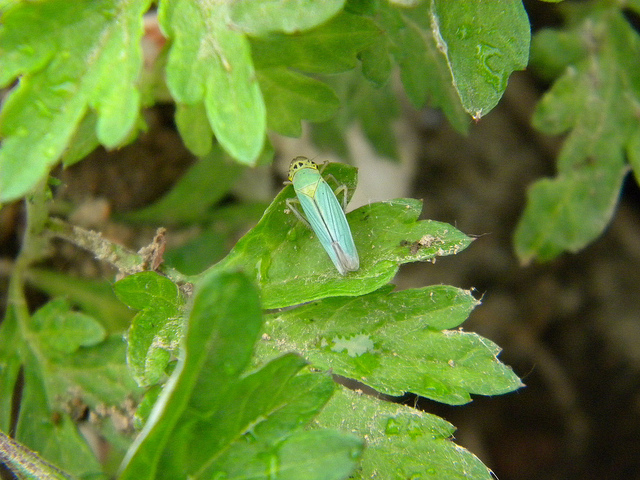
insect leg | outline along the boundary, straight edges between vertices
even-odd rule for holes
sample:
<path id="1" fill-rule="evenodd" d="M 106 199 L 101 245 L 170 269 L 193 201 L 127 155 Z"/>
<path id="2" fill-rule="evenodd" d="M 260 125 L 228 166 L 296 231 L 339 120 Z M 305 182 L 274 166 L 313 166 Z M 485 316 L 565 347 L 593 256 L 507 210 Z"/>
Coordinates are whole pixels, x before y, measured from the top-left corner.
<path id="1" fill-rule="evenodd" d="M 346 211 L 348 200 L 348 188 L 345 184 L 341 184 L 332 174 L 325 175 L 325 179 L 331 178 L 334 183 L 339 186 L 333 191 L 337 198 L 340 193 L 343 193 L 342 204 L 343 211 Z"/>
<path id="2" fill-rule="evenodd" d="M 312 229 L 311 225 L 309 223 L 305 217 L 298 211 L 296 207 L 292 206 L 294 202 L 299 204 L 300 203 L 298 199 L 294 198 L 287 198 L 285 201 L 286 204 L 288 209 L 303 223 L 309 228 Z"/>

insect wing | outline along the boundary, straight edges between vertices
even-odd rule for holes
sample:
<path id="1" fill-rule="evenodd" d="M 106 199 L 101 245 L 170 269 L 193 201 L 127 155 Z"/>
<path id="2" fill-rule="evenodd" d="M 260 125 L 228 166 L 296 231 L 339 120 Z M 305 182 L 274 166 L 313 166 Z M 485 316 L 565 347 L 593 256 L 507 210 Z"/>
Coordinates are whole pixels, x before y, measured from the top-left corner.
<path id="1" fill-rule="evenodd" d="M 332 246 L 340 263 L 346 271 L 356 271 L 359 267 L 359 259 L 350 228 L 344 212 L 340 203 L 336 197 L 333 191 L 326 181 L 322 180 L 319 184 L 314 199 L 323 215 L 328 231 L 332 241 Z"/>
<path id="2" fill-rule="evenodd" d="M 356 271 L 359 267 L 359 260 L 346 217 L 335 195 L 328 184 L 320 176 L 313 198 L 301 192 L 298 197 L 307 219 L 322 245 L 338 270 L 343 275 L 350 271 Z"/>

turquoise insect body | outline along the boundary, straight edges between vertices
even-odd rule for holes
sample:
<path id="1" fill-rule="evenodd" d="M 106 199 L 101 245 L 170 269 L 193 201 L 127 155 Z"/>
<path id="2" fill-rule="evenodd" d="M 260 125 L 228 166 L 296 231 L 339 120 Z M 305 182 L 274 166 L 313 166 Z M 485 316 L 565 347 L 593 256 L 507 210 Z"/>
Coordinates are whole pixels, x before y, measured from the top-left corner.
<path id="1" fill-rule="evenodd" d="M 359 270 L 359 258 L 344 211 L 331 188 L 321 175 L 316 164 L 305 157 L 298 156 L 291 162 L 289 170 L 289 177 L 310 226 L 315 233 L 340 274 L 344 275 L 348 272 Z"/>

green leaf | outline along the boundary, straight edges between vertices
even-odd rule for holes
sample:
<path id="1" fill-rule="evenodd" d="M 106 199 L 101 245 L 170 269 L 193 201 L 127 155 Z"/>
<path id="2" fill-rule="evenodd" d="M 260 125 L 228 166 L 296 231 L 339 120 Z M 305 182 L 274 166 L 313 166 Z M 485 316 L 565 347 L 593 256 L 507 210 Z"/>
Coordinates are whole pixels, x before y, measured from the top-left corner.
<path id="1" fill-rule="evenodd" d="M 533 119 L 534 125 L 545 133 L 558 134 L 569 131 L 558 160 L 558 176 L 553 179 L 544 179 L 533 185 L 529 192 L 527 207 L 518 225 L 514 241 L 516 250 L 521 260 L 526 263 L 533 259 L 550 260 L 566 250 L 575 252 L 583 248 L 601 234 L 612 217 L 628 167 L 625 162 L 625 153 L 632 152 L 639 125 L 637 107 L 640 101 L 640 73 L 635 62 L 640 55 L 640 38 L 618 9 L 595 9 L 571 31 L 575 41 L 568 41 L 564 32 L 555 42 L 550 39 L 553 33 L 545 32 L 545 44 L 570 45 L 571 52 L 575 51 L 576 39 L 582 43 L 585 56 L 569 55 L 576 58 L 576 63 L 570 65 L 538 104 Z"/>
<path id="2" fill-rule="evenodd" d="M 468 0 L 464 2 L 451 2 L 447 0 L 434 0 L 433 5 L 431 25 L 438 47 L 445 57 L 453 78 L 453 82 L 464 108 L 477 121 L 497 104 L 507 86 L 508 77 L 515 70 L 522 70 L 527 67 L 530 39 L 530 28 L 527 15 L 521 0 L 504 0 L 500 2 L 489 2 L 482 0 Z"/>
<path id="3" fill-rule="evenodd" d="M 352 69 L 357 65 L 357 54 L 377 42 L 383 32 L 375 23 L 364 17 L 343 12 L 324 24 L 311 30 L 295 35 L 287 35 L 279 33 L 275 33 L 262 37 L 251 38 L 251 49 L 256 68 L 261 69 L 273 67 L 289 67 L 309 73 L 337 73 Z"/>
<path id="4" fill-rule="evenodd" d="M 292 480 L 340 480 L 350 478 L 363 451 L 363 441 L 353 436 L 330 430 L 301 431 L 293 434 L 276 447 L 265 447 L 261 445 L 243 443 L 224 456 L 224 463 L 220 462 L 216 467 L 226 474 L 225 478 L 238 480 L 248 478 L 266 480 L 273 478 Z M 213 478 L 199 476 L 193 478 Z M 272 465 L 266 465 L 270 460 Z"/>
<path id="5" fill-rule="evenodd" d="M 147 390 L 144 395 L 137 408 L 133 418 L 134 427 L 136 431 L 140 431 L 148 420 L 154 405 L 162 391 L 164 385 L 154 385 Z"/>
<path id="6" fill-rule="evenodd" d="M 258 1 L 241 1 L 232 3 L 230 9 L 230 17 L 235 26 L 244 32 L 251 35 L 260 36 L 270 32 L 294 33 L 310 29 L 324 23 L 339 12 L 343 6 L 346 0 L 327 0 L 320 2 L 313 0 L 262 0 Z"/>
<path id="7" fill-rule="evenodd" d="M 193 2 L 186 0 L 178 0 L 171 2 L 162 2 L 159 7 L 159 23 L 173 42 L 167 62 L 167 84 L 176 102 L 188 105 L 195 105 L 203 101 L 213 131 L 220 145 L 233 157 L 243 164 L 254 165 L 263 147 L 266 130 L 266 116 L 264 102 L 256 79 L 251 57 L 251 51 L 248 40 L 242 33 L 232 29 L 228 22 L 228 5 L 224 3 Z"/>
<path id="8" fill-rule="evenodd" d="M 387 287 L 366 296 L 329 298 L 293 309 L 269 315 L 265 325 L 265 334 L 257 354 L 259 358 L 271 357 L 285 351 L 295 351 L 307 359 L 314 367 L 331 370 L 335 374 L 354 379 L 388 395 L 401 395 L 409 391 L 434 400 L 451 404 L 461 404 L 471 401 L 470 394 L 494 395 L 512 391 L 522 386 L 517 376 L 496 358 L 500 349 L 490 341 L 475 334 L 456 330 L 445 330 L 459 326 L 479 302 L 467 291 L 447 286 L 433 286 L 426 288 L 393 292 Z"/>
<path id="9" fill-rule="evenodd" d="M 351 435 L 326 430 L 320 431 L 299 432 L 293 435 L 279 447 L 277 455 L 279 463 L 279 479 L 294 480 L 302 478 L 317 480 L 343 479 L 350 478 L 362 454 L 364 445 L 362 440 Z"/>
<path id="10" fill-rule="evenodd" d="M 379 88 L 387 84 L 393 69 L 393 65 L 391 61 L 390 46 L 389 38 L 386 36 L 379 38 L 374 44 L 361 52 L 359 56 L 362 66 L 362 75 L 374 85 Z"/>
<path id="11" fill-rule="evenodd" d="M 151 386 L 159 381 L 171 359 L 171 355 L 177 353 L 178 343 L 181 336 L 182 324 L 181 310 L 184 302 L 177 286 L 171 280 L 156 273 L 147 271 L 128 276 L 116 283 L 113 288 L 120 299 L 133 308 L 141 310 L 134 318 L 128 333 L 127 362 L 136 381 L 141 386 Z"/>
<path id="12" fill-rule="evenodd" d="M 125 400 L 135 402 L 139 392 L 128 374 L 125 363 L 125 346 L 120 335 L 110 337 L 99 343 L 95 343 L 103 333 L 97 322 L 70 310 L 66 301 L 58 299 L 52 301 L 36 312 L 31 320 L 22 319 L 29 324 L 24 326 L 24 340 L 20 340 L 20 364 L 23 374 L 23 385 L 16 428 L 16 439 L 38 452 L 49 461 L 78 476 L 101 475 L 101 468 L 91 449 L 70 418 L 71 411 L 79 406 L 80 416 L 92 410 L 101 420 L 94 428 L 114 446 L 113 454 L 117 456 L 122 445 L 127 443 L 125 416 L 123 412 Z M 2 331 L 4 338 L 13 322 L 9 321 Z M 8 371 L 3 381 L 12 390 Z M 70 319 L 74 320 L 73 331 L 69 331 Z"/>
<path id="13" fill-rule="evenodd" d="M 170 449 L 169 440 L 175 438 L 174 429 L 186 426 L 180 420 L 188 408 L 190 414 L 211 409 L 224 398 L 225 393 L 248 363 L 262 323 L 261 309 L 256 289 L 243 275 L 236 273 L 214 273 L 204 277 L 197 287 L 187 322 L 188 326 L 184 340 L 184 349 L 177 366 L 156 403 L 148 421 L 124 462 L 120 480 L 134 479 L 139 480 L 158 478 L 162 473 L 158 468 L 158 461 L 166 447 Z M 175 444 L 191 450 L 193 443 L 181 444 L 176 440 Z"/>
<path id="14" fill-rule="evenodd" d="M 312 125 L 312 131 L 314 143 L 327 150 L 333 151 L 344 157 L 348 157 L 350 153 L 345 143 L 345 133 L 356 121 L 362 128 L 367 138 L 372 144 L 377 152 L 393 160 L 398 158 L 396 137 L 393 133 L 393 122 L 399 117 L 399 109 L 396 97 L 390 84 L 376 88 L 362 77 L 361 72 L 353 71 L 342 75 L 326 78 L 338 94 L 344 106 L 334 118 L 327 122 Z"/>
<path id="15" fill-rule="evenodd" d="M 106 281 L 75 277 L 54 271 L 38 269 L 31 269 L 26 272 L 26 278 L 29 284 L 43 291 L 51 297 L 64 296 L 69 302 L 82 308 L 85 312 L 99 320 L 109 333 L 120 333 L 129 327 L 133 315 L 130 310 L 119 301 L 114 294 L 112 285 Z"/>
<path id="16" fill-rule="evenodd" d="M 100 323 L 91 317 L 80 312 L 71 311 L 71 306 L 65 298 L 58 298 L 49 302 L 38 310 L 32 317 L 32 329 L 42 338 L 43 344 L 49 348 L 65 354 L 70 354 L 76 351 L 81 347 L 92 346 L 102 342 L 106 336 L 106 332 Z"/>
<path id="17" fill-rule="evenodd" d="M 201 448 L 180 454 L 171 449 L 166 451 L 162 464 L 164 478 L 175 478 L 185 471 L 192 472 L 193 478 L 212 478 L 215 473 L 224 472 L 229 479 L 237 475 L 249 476 L 252 470 L 265 471 L 265 458 L 274 457 L 266 463 L 274 466 L 276 471 L 287 471 L 280 459 L 281 444 L 290 440 L 291 434 L 305 426 L 321 409 L 333 393 L 335 385 L 330 376 L 317 374 L 294 376 L 306 363 L 297 355 L 286 355 L 271 362 L 256 372 L 238 381 L 233 382 L 219 400 L 211 403 L 211 411 L 201 412 L 195 417 L 186 415 L 175 435 L 189 444 L 197 440 Z M 192 401 L 204 405 L 208 404 L 193 398 Z"/>
<path id="18" fill-rule="evenodd" d="M 527 205 L 516 229 L 514 240 L 517 255 L 523 263 L 528 263 L 532 260 L 549 261 L 566 251 L 576 253 L 601 234 L 608 224 L 616 207 L 623 181 L 628 169 L 622 162 L 620 157 L 620 162 L 607 165 L 599 165 L 561 174 L 555 178 L 540 180 L 530 187 L 527 197 Z"/>
<path id="19" fill-rule="evenodd" d="M 177 128 L 186 147 L 196 156 L 204 156 L 210 153 L 213 145 L 213 133 L 207 117 L 206 109 L 204 103 L 197 103 L 193 105 L 178 104 L 176 110 L 175 119 Z"/>
<path id="20" fill-rule="evenodd" d="M 457 91 L 454 87 L 451 72 L 445 58 L 440 51 L 431 29 L 431 9 L 428 3 L 423 3 L 415 8 L 409 9 L 384 6 L 380 8 L 378 21 L 389 37 L 389 49 L 400 69 L 400 76 L 405 90 L 413 105 L 420 108 L 429 100 L 431 105 L 441 108 L 454 128 L 460 132 L 467 132 L 469 122 Z"/>
<path id="21" fill-rule="evenodd" d="M 79 389 L 82 393 L 82 399 L 93 408 L 98 405 L 122 405 L 127 398 L 136 398 L 141 392 L 137 387 L 130 374 L 125 361 L 126 359 L 125 345 L 121 335 L 112 335 L 103 342 L 90 348 L 82 348 L 71 355 L 59 356 L 51 354 L 44 363 L 47 373 L 47 387 L 52 393 L 48 394 L 50 401 L 60 402 L 59 399 L 68 398 L 70 393 Z M 44 340 L 40 338 L 39 342 L 44 344 Z M 37 350 L 43 350 L 40 345 Z"/>
<path id="22" fill-rule="evenodd" d="M 60 414 L 61 408 L 52 404 L 56 401 L 56 394 L 51 388 L 51 383 L 57 379 L 46 371 L 34 354 L 30 350 L 26 355 L 23 371 L 24 380 L 19 415 L 16 427 L 16 439 L 41 455 L 50 462 L 77 476 L 88 476 L 97 475 L 102 472 L 100 466 L 89 446 L 67 414 Z M 58 412 L 58 417 L 54 416 L 54 411 Z"/>
<path id="23" fill-rule="evenodd" d="M 341 388 L 333 397 L 316 420 L 316 426 L 323 428 L 337 428 L 367 438 L 367 446 L 360 467 L 353 478 L 357 479 L 382 478 L 438 478 L 450 480 L 490 480 L 494 478 L 491 471 L 474 455 L 465 449 L 453 443 L 452 438 L 455 428 L 449 423 L 439 417 L 400 405 L 382 401 Z"/>
<path id="24" fill-rule="evenodd" d="M 554 80 L 563 74 L 565 69 L 570 65 L 574 65 L 584 59 L 587 53 L 587 47 L 579 36 L 572 31 L 558 31 L 550 29 L 542 29 L 532 38 L 530 63 L 536 74 L 548 81 Z"/>
<path id="25" fill-rule="evenodd" d="M 69 139 L 68 146 L 62 154 L 61 160 L 64 167 L 68 167 L 80 161 L 97 148 L 100 142 L 97 136 L 96 129 L 98 118 L 95 112 L 90 110 L 82 119 L 76 129 L 72 137 Z"/>
<path id="26" fill-rule="evenodd" d="M 218 208 L 206 219 L 211 221 L 209 226 L 201 232 L 192 240 L 178 247 L 166 251 L 164 257 L 165 263 L 175 268 L 182 273 L 188 275 L 197 275 L 224 257 L 231 249 L 241 234 L 257 223 L 268 204 L 264 203 L 241 203 Z"/>
<path id="27" fill-rule="evenodd" d="M 261 88 L 265 96 L 268 114 L 267 121 L 269 128 L 283 135 L 294 137 L 299 137 L 302 132 L 300 121 L 304 120 L 317 121 L 325 121 L 332 117 L 339 109 L 340 103 L 332 89 L 324 83 L 301 74 L 281 67 L 276 67 L 261 70 L 257 72 Z"/>
<path id="28" fill-rule="evenodd" d="M 213 268 L 231 270 L 241 268 L 256 279 L 261 289 L 264 308 L 277 308 L 306 302 L 320 298 L 339 295 L 356 296 L 376 290 L 393 278 L 400 264 L 417 261 L 427 261 L 439 256 L 455 254 L 467 247 L 472 240 L 450 225 L 433 221 L 418 221 L 422 202 L 410 199 L 400 199 L 366 205 L 347 215 L 360 258 L 360 269 L 344 277 L 338 273 L 312 231 L 293 215 L 287 213 L 286 199 L 295 197 L 292 186 L 287 186 L 279 194 L 256 226 L 239 241 L 229 255 Z M 352 191 L 355 185 L 356 168 L 341 164 L 329 164 L 324 172 L 325 177 L 331 174 Z"/>
<path id="29" fill-rule="evenodd" d="M 27 193 L 60 158 L 90 108 L 97 114 L 96 132 L 98 140 L 109 149 L 120 145 L 134 128 L 139 112 L 139 94 L 135 87 L 142 63 L 140 41 L 143 31 L 142 16 L 151 2 L 147 0 L 134 0 L 123 5 L 113 0 L 81 1 L 52 0 L 45 2 L 21 2 L 4 11 L 0 33 L 0 55 L 3 59 L 3 67 L 0 71 L 0 86 L 6 86 L 20 75 L 20 81 L 7 97 L 0 115 L 0 134 L 3 138 L 0 154 L 0 203 L 15 199 Z M 116 64 L 118 75 L 112 75 Z"/>
<path id="30" fill-rule="evenodd" d="M 322 409 L 336 387 L 330 376 L 323 374 L 297 374 L 306 364 L 300 357 L 289 354 L 274 360 L 255 372 L 239 376 L 248 364 L 262 323 L 261 311 L 257 291 L 242 274 L 213 272 L 204 277 L 197 287 L 187 325 L 184 347 L 177 367 L 161 393 L 138 440 L 126 460 L 120 479 L 164 479 L 179 478 L 185 475 L 195 479 L 213 478 L 214 474 L 222 474 L 227 478 L 247 477 L 262 478 L 266 475 L 281 478 L 343 478 L 352 471 L 363 447 L 360 440 L 336 432 L 306 434 L 298 432 Z"/>
<path id="31" fill-rule="evenodd" d="M 203 220 L 209 210 L 227 194 L 231 186 L 238 178 L 243 170 L 243 167 L 234 162 L 224 153 L 220 147 L 215 147 L 211 153 L 200 159 L 181 177 L 167 194 L 155 203 L 141 210 L 127 213 L 121 216 L 124 220 L 132 222 L 149 222 L 159 224 L 183 224 L 192 223 Z"/>

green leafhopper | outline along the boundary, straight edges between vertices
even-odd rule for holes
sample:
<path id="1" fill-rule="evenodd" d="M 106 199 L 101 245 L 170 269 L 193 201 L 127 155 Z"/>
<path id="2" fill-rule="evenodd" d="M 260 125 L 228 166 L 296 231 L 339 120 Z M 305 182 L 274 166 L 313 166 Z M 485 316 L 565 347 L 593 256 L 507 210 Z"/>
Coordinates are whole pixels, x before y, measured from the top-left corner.
<path id="1" fill-rule="evenodd" d="M 289 180 L 293 185 L 295 192 L 305 214 L 309 225 L 315 233 L 340 274 L 344 275 L 350 271 L 355 271 L 359 269 L 359 258 L 343 208 L 340 204 L 334 192 L 322 176 L 316 163 L 303 156 L 298 156 L 292 160 L 289 170 Z M 288 206 L 300 219 L 304 220 L 287 201 Z M 344 186 L 337 190 L 345 189 Z M 344 198 L 346 202 L 346 190 Z"/>

